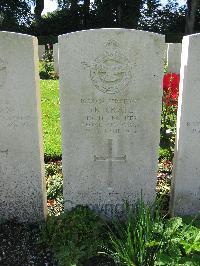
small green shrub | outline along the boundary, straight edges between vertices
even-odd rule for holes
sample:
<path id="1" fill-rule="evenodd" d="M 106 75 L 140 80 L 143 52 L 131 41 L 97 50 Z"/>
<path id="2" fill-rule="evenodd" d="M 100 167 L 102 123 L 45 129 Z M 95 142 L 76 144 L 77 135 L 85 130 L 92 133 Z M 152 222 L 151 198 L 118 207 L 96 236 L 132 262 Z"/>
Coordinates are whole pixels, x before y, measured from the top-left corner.
<path id="1" fill-rule="evenodd" d="M 88 261 L 92 257 L 96 255 L 100 247 L 104 244 L 104 240 L 106 237 L 106 228 L 105 224 L 102 219 L 87 207 L 82 206 L 78 206 L 69 212 L 64 213 L 59 216 L 55 217 L 55 216 L 48 217 L 47 221 L 45 225 L 42 230 L 41 238 L 41 242 L 47 244 L 51 246 L 59 263 L 60 266 L 82 265 Z"/>
<path id="2" fill-rule="evenodd" d="M 39 62 L 39 69 L 40 79 L 46 80 L 51 79 L 58 79 L 58 77 L 54 69 L 53 57 L 52 53 L 54 52 L 51 50 L 47 50 L 44 55 L 43 58 L 43 60 Z"/>
<path id="3" fill-rule="evenodd" d="M 113 228 L 110 234 L 110 240 L 111 248 L 105 248 L 106 250 L 105 254 L 110 257 L 113 258 L 117 265 L 124 266 L 169 266 L 188 265 L 195 266 L 200 265 L 200 229 L 193 225 L 194 221 L 188 225 L 184 223 L 181 218 L 163 219 L 160 214 L 159 207 L 155 205 L 155 207 L 149 207 L 144 204 L 142 200 L 132 209 L 127 207 L 127 216 L 125 222 L 119 221 L 113 221 Z"/>
<path id="4" fill-rule="evenodd" d="M 57 199 L 61 197 L 63 193 L 63 176 L 58 174 L 54 175 L 48 178 L 47 183 L 47 199 Z"/>
<path id="5" fill-rule="evenodd" d="M 196 227 L 191 223 L 188 225 L 183 223 L 182 218 L 176 217 L 165 221 L 162 234 L 160 237 L 162 237 L 162 243 L 155 265 L 163 265 L 168 266 L 185 265 L 197 266 L 200 262 L 200 229 Z"/>
<path id="6" fill-rule="evenodd" d="M 61 161 L 58 161 L 54 162 L 50 162 L 46 164 L 45 165 L 45 176 L 49 176 L 49 177 L 59 174 L 57 175 L 62 175 L 62 165 Z"/>
<path id="7" fill-rule="evenodd" d="M 58 162 L 53 162 L 46 164 L 45 165 L 46 186 L 47 194 L 47 200 L 49 215 L 57 215 L 62 212 L 63 212 L 64 208 L 63 189 L 63 179 L 61 162 L 57 161 Z"/>
<path id="8" fill-rule="evenodd" d="M 177 107 L 173 106 L 172 106 L 163 106 L 162 114 L 161 119 L 160 141 L 160 150 L 159 155 L 160 159 L 165 159 L 172 160 L 174 155 L 175 142 L 176 132 L 177 109 Z"/>
<path id="9" fill-rule="evenodd" d="M 126 220 L 113 220 L 113 222 L 108 224 L 86 206 L 78 206 L 70 211 L 57 216 L 49 216 L 46 223 L 42 228 L 40 241 L 44 244 L 50 246 L 54 253 L 60 266 L 69 266 L 76 265 L 81 266 L 86 265 L 90 265 L 91 259 L 97 258 L 97 254 L 106 256 L 114 261 L 119 266 L 176 266 L 180 265 L 191 266 L 199 266 L 200 258 L 200 220 L 193 220 L 189 222 L 183 222 L 182 218 L 174 217 L 176 218 L 166 219 L 160 214 L 161 202 L 158 202 L 152 206 L 145 205 L 141 199 L 134 207 L 126 206 Z M 53 168 L 47 170 L 54 171 Z"/>

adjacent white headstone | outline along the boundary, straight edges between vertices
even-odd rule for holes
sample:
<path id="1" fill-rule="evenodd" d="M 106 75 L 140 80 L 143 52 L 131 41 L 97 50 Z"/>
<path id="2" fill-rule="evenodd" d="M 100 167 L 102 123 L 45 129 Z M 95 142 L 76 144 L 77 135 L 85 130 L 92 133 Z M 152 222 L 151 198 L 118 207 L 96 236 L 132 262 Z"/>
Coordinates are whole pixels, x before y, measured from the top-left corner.
<path id="1" fill-rule="evenodd" d="M 167 53 L 168 47 L 168 43 L 165 43 L 164 54 L 164 59 L 166 63 L 167 61 Z"/>
<path id="2" fill-rule="evenodd" d="M 58 43 L 57 43 L 53 45 L 53 51 L 54 65 L 54 69 L 57 74 L 59 74 L 59 56 Z"/>
<path id="3" fill-rule="evenodd" d="M 161 105 L 164 47 L 164 37 L 157 34 L 133 30 L 117 29 L 99 29 L 67 34 L 59 37 L 59 59 L 62 132 L 64 187 L 65 208 L 68 209 L 78 204 L 85 204 L 108 217 L 121 211 L 124 199 L 134 203 L 143 194 L 144 200 L 152 202 L 155 198 L 157 163 L 158 155 Z"/>
<path id="4" fill-rule="evenodd" d="M 16 219 L 22 222 L 28 221 L 33 222 L 39 221 L 44 219 L 46 211 L 46 199 L 44 191 L 45 187 L 43 160 L 41 124 L 40 99 L 39 79 L 38 70 L 38 58 L 37 39 L 31 36 L 6 32 L 0 32 L 0 129 L 0 219 Z"/>
<path id="5" fill-rule="evenodd" d="M 171 212 L 177 215 L 183 215 L 196 214 L 200 209 L 200 140 L 199 142 L 200 134 L 200 70 L 199 66 L 200 58 L 200 34 L 183 37 L 183 45 L 181 63 L 180 92 L 179 97 L 177 121 L 177 134 L 174 167 L 174 174 L 172 186 L 171 205 Z"/>
<path id="6" fill-rule="evenodd" d="M 181 54 L 182 44 L 180 43 L 170 43 L 168 44 L 167 53 L 167 72 L 170 73 L 180 73 L 181 59 Z"/>
<path id="7" fill-rule="evenodd" d="M 38 48 L 38 52 L 39 60 L 42 60 L 45 53 L 45 45 L 39 45 Z"/>

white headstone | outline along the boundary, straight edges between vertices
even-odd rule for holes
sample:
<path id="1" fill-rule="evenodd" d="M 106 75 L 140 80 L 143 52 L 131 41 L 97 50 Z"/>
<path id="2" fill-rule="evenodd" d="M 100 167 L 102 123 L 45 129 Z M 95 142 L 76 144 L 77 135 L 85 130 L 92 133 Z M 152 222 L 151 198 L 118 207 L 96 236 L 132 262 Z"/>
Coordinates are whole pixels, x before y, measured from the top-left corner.
<path id="1" fill-rule="evenodd" d="M 54 69 L 57 74 L 59 74 L 59 56 L 58 43 L 57 43 L 53 45 L 53 51 L 54 65 Z"/>
<path id="2" fill-rule="evenodd" d="M 39 60 L 42 60 L 45 53 L 45 45 L 39 45 L 38 48 L 38 52 Z"/>
<path id="3" fill-rule="evenodd" d="M 133 203 L 140 197 L 142 191 L 145 200 L 152 202 L 155 198 L 156 178 L 159 140 L 161 104 L 164 48 L 164 37 L 157 34 L 133 30 L 117 29 L 99 29 L 67 34 L 59 37 L 59 50 L 60 56 L 59 60 L 61 100 L 61 113 L 63 156 L 64 188 L 65 208 L 68 209 L 78 204 L 85 204 L 99 212 L 109 216 L 122 211 L 123 199 Z"/>
<path id="4" fill-rule="evenodd" d="M 167 61 L 167 53 L 168 47 L 168 43 L 165 43 L 164 54 L 164 59 L 166 63 Z"/>
<path id="5" fill-rule="evenodd" d="M 177 215 L 185 215 L 196 214 L 200 209 L 200 140 L 199 142 L 200 134 L 200 70 L 199 66 L 200 58 L 200 34 L 183 37 L 183 45 L 181 63 L 180 88 L 177 119 L 177 134 L 174 167 L 174 173 L 172 186 L 171 205 L 171 212 Z"/>
<path id="6" fill-rule="evenodd" d="M 167 72 L 170 73 L 180 73 L 181 59 L 181 54 L 182 44 L 180 43 L 170 43 L 168 44 L 167 53 Z"/>
<path id="7" fill-rule="evenodd" d="M 22 222 L 28 221 L 33 222 L 39 221 L 44 219 L 46 211 L 46 197 L 44 192 L 45 188 L 43 157 L 42 142 L 39 81 L 38 68 L 38 58 L 37 39 L 31 36 L 14 33 L 4 32 L 0 32 L 0 129 L 0 219 L 11 219 L 15 218 Z"/>

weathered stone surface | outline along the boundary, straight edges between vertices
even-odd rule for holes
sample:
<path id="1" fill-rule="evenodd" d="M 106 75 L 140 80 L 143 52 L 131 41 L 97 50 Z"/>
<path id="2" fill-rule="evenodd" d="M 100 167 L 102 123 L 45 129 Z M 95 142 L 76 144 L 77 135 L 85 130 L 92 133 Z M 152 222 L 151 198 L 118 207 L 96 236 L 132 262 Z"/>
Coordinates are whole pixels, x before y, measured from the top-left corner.
<path id="1" fill-rule="evenodd" d="M 46 199 L 44 191 L 45 186 L 44 177 L 41 124 L 40 101 L 39 81 L 38 70 L 38 60 L 37 39 L 27 35 L 5 32 L 0 32 L 0 129 L 0 219 L 11 219 L 15 218 L 22 222 L 26 221 L 33 222 L 44 219 L 46 207 L 45 203 Z"/>
<path id="2" fill-rule="evenodd" d="M 179 106 L 177 118 L 177 134 L 174 167 L 174 173 L 171 200 L 171 212 L 177 215 L 196 214 L 200 209 L 200 140 L 199 142 L 200 134 L 200 119 L 199 115 L 200 111 L 200 74 L 198 65 L 200 61 L 200 34 L 183 37 L 183 47 L 181 61 L 181 78 L 180 83 Z"/>
<path id="3" fill-rule="evenodd" d="M 45 55 L 45 45 L 38 45 L 38 52 L 39 60 L 42 60 L 43 58 L 44 53 Z"/>
<path id="4" fill-rule="evenodd" d="M 164 61 L 167 62 L 167 53 L 168 47 L 168 43 L 165 43 L 164 54 Z"/>
<path id="5" fill-rule="evenodd" d="M 142 191 L 145 200 L 152 202 L 155 197 L 157 162 L 158 155 L 161 105 L 164 46 L 164 37 L 157 34 L 133 30 L 115 29 L 100 29 L 73 33 L 65 35 L 59 37 L 59 59 L 62 133 L 65 208 L 68 209 L 78 204 L 86 204 L 99 212 L 109 216 L 116 213 L 121 212 L 123 200 L 127 200 L 133 203 L 140 197 Z"/>
<path id="6" fill-rule="evenodd" d="M 180 43 L 170 43 L 168 44 L 167 53 L 167 72 L 176 73 L 180 73 L 181 59 L 181 54 L 182 44 Z"/>
<path id="7" fill-rule="evenodd" d="M 59 74 L 59 54 L 58 43 L 57 43 L 53 45 L 53 51 L 54 65 L 54 69 L 57 74 Z"/>

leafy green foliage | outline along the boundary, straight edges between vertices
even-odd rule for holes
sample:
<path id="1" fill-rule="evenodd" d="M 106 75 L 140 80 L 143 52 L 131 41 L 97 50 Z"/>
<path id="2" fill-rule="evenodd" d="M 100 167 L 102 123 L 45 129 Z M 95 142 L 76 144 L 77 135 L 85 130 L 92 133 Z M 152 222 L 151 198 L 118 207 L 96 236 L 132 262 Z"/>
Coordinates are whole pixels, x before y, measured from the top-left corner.
<path id="1" fill-rule="evenodd" d="M 157 234 L 162 230 L 162 219 L 160 215 L 158 206 L 155 206 L 152 208 L 144 204 L 142 200 L 137 203 L 136 207 L 131 208 L 127 205 L 126 212 L 126 218 L 125 222 L 119 221 L 114 221 L 113 224 L 114 231 L 112 228 L 110 235 L 111 248 L 106 250 L 106 254 L 114 259 L 114 261 L 120 265 L 135 266 L 149 266 L 154 265 L 159 249 L 161 245 L 161 240 L 157 238 Z"/>
<path id="2" fill-rule="evenodd" d="M 110 236 L 110 240 L 111 248 L 105 248 L 107 256 L 112 257 L 118 265 L 135 266 L 154 266 L 163 265 L 167 266 L 188 265 L 199 265 L 200 259 L 200 229 L 194 226 L 193 222 L 188 225 L 184 223 L 181 218 L 173 218 L 168 220 L 161 217 L 158 205 L 153 208 L 146 206 L 141 200 L 134 209 L 128 208 L 127 211 L 127 216 L 125 222 L 119 221 L 114 221 Z"/>
<path id="3" fill-rule="evenodd" d="M 169 206 L 169 202 L 171 187 L 172 169 L 172 164 L 171 160 L 161 159 L 163 160 L 160 160 L 158 165 L 157 180 L 156 192 L 157 198 L 158 199 L 162 201 L 162 207 L 161 211 L 167 215 L 168 213 Z"/>
<path id="4" fill-rule="evenodd" d="M 50 176 L 52 177 L 48 179 L 47 184 L 48 187 L 47 192 L 47 198 L 50 199 L 57 199 L 62 195 L 63 189 L 63 179 L 62 175 L 57 174 L 52 176 Z"/>
<path id="5" fill-rule="evenodd" d="M 164 33 L 164 34 L 168 33 L 183 32 L 184 34 L 185 16 L 185 7 L 179 7 L 178 2 L 177 0 L 169 1 L 166 5 L 162 6 L 162 1 L 158 0 L 146 0 L 145 3 L 146 5 L 143 6 L 139 22 L 139 29 L 146 30 L 159 33 Z"/>
<path id="6" fill-rule="evenodd" d="M 163 1 L 159 0 L 95 0 L 91 1 L 87 0 L 57 0 L 59 7 L 56 11 L 40 16 L 44 7 L 44 0 L 0 0 L 0 7 L 1 5 L 0 15 L 3 19 L 2 23 L 0 23 L 2 30 L 22 32 L 27 32 L 30 34 L 40 36 L 49 36 L 47 35 L 57 36 L 64 33 L 91 28 L 114 27 L 133 28 L 162 33 L 184 33 L 185 25 L 186 6 L 180 7 L 179 8 L 177 0 L 169 0 L 165 6 L 161 5 Z M 195 32 L 198 32 L 200 23 L 200 9 L 198 9 L 196 15 Z M 31 4 L 35 6 L 34 11 L 35 15 L 31 14 Z"/>
<path id="7" fill-rule="evenodd" d="M 42 112 L 42 123 L 43 127 L 44 145 L 45 160 L 47 161 L 50 159 L 60 159 L 62 154 L 61 149 L 61 139 L 60 116 L 60 109 L 59 105 L 60 105 L 59 97 L 58 80 L 41 80 L 40 83 L 41 90 Z"/>
<path id="8" fill-rule="evenodd" d="M 163 158 L 171 160 L 173 159 L 175 145 L 176 127 L 177 111 L 177 107 L 173 106 L 163 106 L 161 121 L 160 140 L 160 158 Z"/>
<path id="9" fill-rule="evenodd" d="M 58 162 L 50 162 L 45 165 L 46 186 L 47 194 L 47 203 L 49 215 L 57 215 L 62 212 L 63 212 L 64 208 L 63 189 L 63 178 L 62 171 L 61 162 L 57 161 Z"/>
<path id="10" fill-rule="evenodd" d="M 164 224 L 162 235 L 162 245 L 155 265 L 167 265 L 165 266 L 172 265 L 199 265 L 200 259 L 200 229 L 196 227 L 191 224 L 187 225 L 183 223 L 182 219 L 177 217 L 166 221 Z"/>
<path id="11" fill-rule="evenodd" d="M 47 187 L 47 199 L 57 199 L 62 197 L 63 195 L 63 178 L 61 164 L 57 162 L 55 163 L 49 163 L 45 165 L 45 175 L 47 179 L 46 185 Z"/>
<path id="12" fill-rule="evenodd" d="M 27 27 L 32 23 L 33 17 L 31 13 L 31 7 L 27 1 L 23 0 L 0 0 L 0 31 L 4 31 L 27 32 Z"/>
<path id="13" fill-rule="evenodd" d="M 162 6 L 160 0 L 96 0 L 92 1 L 86 0 L 82 1 L 78 0 L 58 0 L 59 8 L 53 12 L 42 16 L 38 27 L 33 27 L 29 30 L 36 32 L 38 36 L 46 36 L 50 35 L 57 36 L 65 33 L 87 29 L 96 28 L 121 28 L 131 28 L 162 33 L 180 32 L 184 33 L 185 17 L 186 7 L 178 7 L 177 0 L 169 1 L 166 6 Z"/>
<path id="14" fill-rule="evenodd" d="M 39 70 L 40 78 L 45 80 L 52 79 L 57 79 L 58 77 L 54 69 L 53 56 L 53 51 L 51 50 L 47 50 L 44 55 L 43 58 L 43 60 L 39 62 Z"/>
<path id="15" fill-rule="evenodd" d="M 78 206 L 69 212 L 61 214 L 60 216 L 52 216 L 48 217 L 47 221 L 42 229 L 41 238 L 41 242 L 51 246 L 57 258 L 60 266 L 70 266 L 75 264 L 82 265 L 88 261 L 92 257 L 97 254 L 97 252 L 102 245 L 103 245 L 107 235 L 105 223 L 92 211 L 87 207 L 82 206 Z"/>
<path id="16" fill-rule="evenodd" d="M 141 200 L 133 207 L 126 205 L 126 214 L 123 220 L 113 220 L 111 224 L 103 220 L 86 206 L 78 206 L 70 211 L 57 216 L 53 215 L 48 217 L 46 224 L 42 228 L 40 241 L 44 244 L 49 246 L 53 250 L 60 266 L 83 265 L 90 265 L 91 258 L 97 257 L 97 254 L 106 256 L 114 260 L 116 265 L 123 266 L 175 266 L 182 265 L 195 266 L 199 265 L 200 257 L 200 219 L 185 218 L 183 219 L 178 217 L 167 219 L 161 215 L 162 202 L 158 201 L 152 206 L 147 205 Z M 60 170 L 56 170 L 54 165 L 50 164 L 46 169 L 46 175 L 59 174 Z"/>

